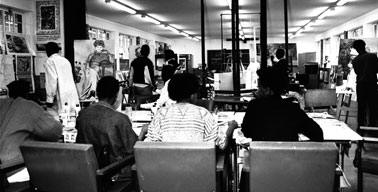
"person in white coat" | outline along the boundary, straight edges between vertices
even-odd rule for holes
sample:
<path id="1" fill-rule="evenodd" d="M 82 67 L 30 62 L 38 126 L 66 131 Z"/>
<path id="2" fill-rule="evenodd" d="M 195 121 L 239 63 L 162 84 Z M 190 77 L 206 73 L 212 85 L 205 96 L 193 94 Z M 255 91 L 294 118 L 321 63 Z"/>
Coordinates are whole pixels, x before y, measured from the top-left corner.
<path id="1" fill-rule="evenodd" d="M 79 99 L 72 72 L 72 68 L 70 62 L 65 58 L 59 55 L 60 48 L 57 43 L 53 42 L 48 42 L 46 45 L 46 53 L 48 58 L 44 66 L 46 77 L 46 85 L 45 83 L 46 91 L 46 102 L 48 107 L 52 107 L 57 113 L 61 113 L 66 102 L 68 105 L 70 110 L 74 110 L 75 106 L 79 103 Z"/>

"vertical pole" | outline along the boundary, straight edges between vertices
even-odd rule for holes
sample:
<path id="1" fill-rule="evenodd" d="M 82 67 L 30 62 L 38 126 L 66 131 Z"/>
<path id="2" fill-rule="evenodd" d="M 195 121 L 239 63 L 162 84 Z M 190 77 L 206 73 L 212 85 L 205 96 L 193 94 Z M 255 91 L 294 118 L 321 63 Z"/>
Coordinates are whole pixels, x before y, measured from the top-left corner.
<path id="1" fill-rule="evenodd" d="M 224 70 L 223 68 L 225 61 L 224 57 L 225 53 L 224 52 L 223 37 L 223 14 L 221 14 L 221 53 L 222 59 L 221 68 L 222 72 Z"/>
<path id="2" fill-rule="evenodd" d="M 323 64 L 324 52 L 324 41 L 322 38 L 320 41 L 320 66 L 324 65 Z"/>
<path id="3" fill-rule="evenodd" d="M 239 13 L 238 8 L 239 10 L 238 0 L 232 0 L 232 55 L 233 75 L 233 85 L 234 95 L 236 96 L 240 96 L 240 66 L 239 43 Z"/>
<path id="4" fill-rule="evenodd" d="M 288 7 L 287 3 L 288 4 L 287 0 L 284 0 L 284 16 L 285 32 L 285 57 L 288 63 L 289 61 L 289 53 L 288 49 L 289 51 L 288 42 Z M 293 72 L 293 66 L 291 60 L 290 63 L 290 71 Z"/>
<path id="5" fill-rule="evenodd" d="M 260 0 L 260 9 L 261 13 L 260 18 L 260 40 L 261 58 L 261 68 L 266 68 L 267 66 L 267 26 L 267 5 L 266 0 Z"/>
<path id="6" fill-rule="evenodd" d="M 205 3 L 204 1 L 206 0 L 201 0 L 201 47 L 202 65 L 202 82 L 203 90 L 206 90 L 206 80 L 207 76 L 205 60 Z"/>

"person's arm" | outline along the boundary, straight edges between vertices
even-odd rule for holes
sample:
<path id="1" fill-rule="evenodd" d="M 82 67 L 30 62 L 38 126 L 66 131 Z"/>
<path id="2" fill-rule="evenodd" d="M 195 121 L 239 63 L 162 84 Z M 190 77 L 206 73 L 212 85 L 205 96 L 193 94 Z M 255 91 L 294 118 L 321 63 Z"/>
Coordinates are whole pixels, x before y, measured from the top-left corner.
<path id="1" fill-rule="evenodd" d="M 131 154 L 133 152 L 133 148 L 135 144 L 138 139 L 138 137 L 134 131 L 132 129 L 132 124 L 129 118 L 125 116 L 123 116 L 124 118 L 117 123 L 116 128 L 116 132 L 114 132 L 114 137 L 117 137 L 117 140 L 121 143 L 125 150 L 126 150 L 127 154 Z M 118 145 L 117 142 L 116 145 Z"/>
<path id="2" fill-rule="evenodd" d="M 44 109 L 36 104 L 29 107 L 28 107 L 30 110 L 31 116 L 35 116 L 33 120 L 33 134 L 39 139 L 49 141 L 57 141 L 62 135 L 62 129 L 63 127 L 61 123 L 53 118 L 52 116 L 43 110 Z"/>
<path id="3" fill-rule="evenodd" d="M 218 138 L 218 131 L 219 127 L 218 127 L 217 123 L 211 113 L 207 111 L 203 114 L 203 120 L 205 124 L 204 141 L 206 142 L 219 140 L 220 141 L 219 145 L 221 146 L 224 145 L 225 139 L 226 138 Z M 226 135 L 222 136 L 223 137 Z"/>
<path id="4" fill-rule="evenodd" d="M 303 125 L 301 127 L 300 133 L 301 133 L 307 137 L 312 141 L 324 141 L 323 132 L 320 126 L 313 120 L 306 115 L 304 111 L 300 111 L 299 116 L 303 121 Z"/>
<path id="5" fill-rule="evenodd" d="M 129 79 L 129 85 L 132 86 L 133 84 L 134 69 L 132 65 L 130 68 Z"/>
<path id="6" fill-rule="evenodd" d="M 49 103 L 53 103 L 54 101 L 54 97 L 56 96 L 57 88 L 58 78 L 55 66 L 52 60 L 48 59 L 44 65 L 45 71 L 46 82 L 45 86 L 46 90 L 46 102 Z"/>
<path id="7" fill-rule="evenodd" d="M 149 59 L 149 62 L 147 66 L 148 66 L 148 68 L 150 76 L 151 81 L 154 88 L 156 87 L 155 81 L 154 70 L 153 64 Z"/>

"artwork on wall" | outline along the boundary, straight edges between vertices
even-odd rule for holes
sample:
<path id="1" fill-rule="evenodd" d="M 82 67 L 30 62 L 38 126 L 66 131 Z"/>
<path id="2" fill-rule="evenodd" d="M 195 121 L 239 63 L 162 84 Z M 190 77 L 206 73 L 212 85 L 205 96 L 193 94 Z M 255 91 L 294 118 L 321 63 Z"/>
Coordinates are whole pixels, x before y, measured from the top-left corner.
<path id="1" fill-rule="evenodd" d="M 24 55 L 16 55 L 15 58 L 16 62 L 15 63 L 16 67 L 15 65 L 16 72 L 15 70 L 17 80 L 18 79 L 22 79 L 30 83 L 30 91 L 34 91 L 34 87 L 33 70 L 32 56 Z"/>
<path id="2" fill-rule="evenodd" d="M 298 65 L 297 56 L 297 47 L 296 43 L 289 43 L 288 46 L 289 57 L 288 60 L 289 62 L 292 61 L 293 65 Z M 285 49 L 285 44 L 283 43 L 271 43 L 267 44 L 267 59 L 270 60 L 270 56 L 273 55 L 275 55 L 275 51 L 279 48 Z M 260 44 L 257 44 L 257 55 L 260 56 L 261 56 L 261 51 Z M 261 62 L 261 57 L 258 57 L 258 62 Z"/>
<path id="3" fill-rule="evenodd" d="M 30 52 L 29 48 L 28 47 L 27 42 L 24 36 L 19 35 L 7 34 L 6 35 L 6 44 L 8 52 L 8 54 L 29 54 Z"/>
<path id="4" fill-rule="evenodd" d="M 49 1 L 43 0 L 45 1 L 36 1 L 36 5 L 37 25 L 37 40 L 40 41 L 55 40 L 59 38 L 60 36 L 60 1 L 56 0 L 47 0 Z"/>

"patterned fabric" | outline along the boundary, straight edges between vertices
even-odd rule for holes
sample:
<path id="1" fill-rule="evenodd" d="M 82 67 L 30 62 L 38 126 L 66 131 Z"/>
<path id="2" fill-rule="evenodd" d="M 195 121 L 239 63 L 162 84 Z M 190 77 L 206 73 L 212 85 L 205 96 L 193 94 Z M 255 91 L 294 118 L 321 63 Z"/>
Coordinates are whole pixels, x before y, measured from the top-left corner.
<path id="1" fill-rule="evenodd" d="M 187 103 L 177 103 L 170 106 L 161 108 L 155 116 L 148 129 L 147 137 L 145 141 L 175 142 L 215 142 L 218 138 L 218 127 L 216 122 L 212 115 L 209 111 L 204 108 Z"/>

